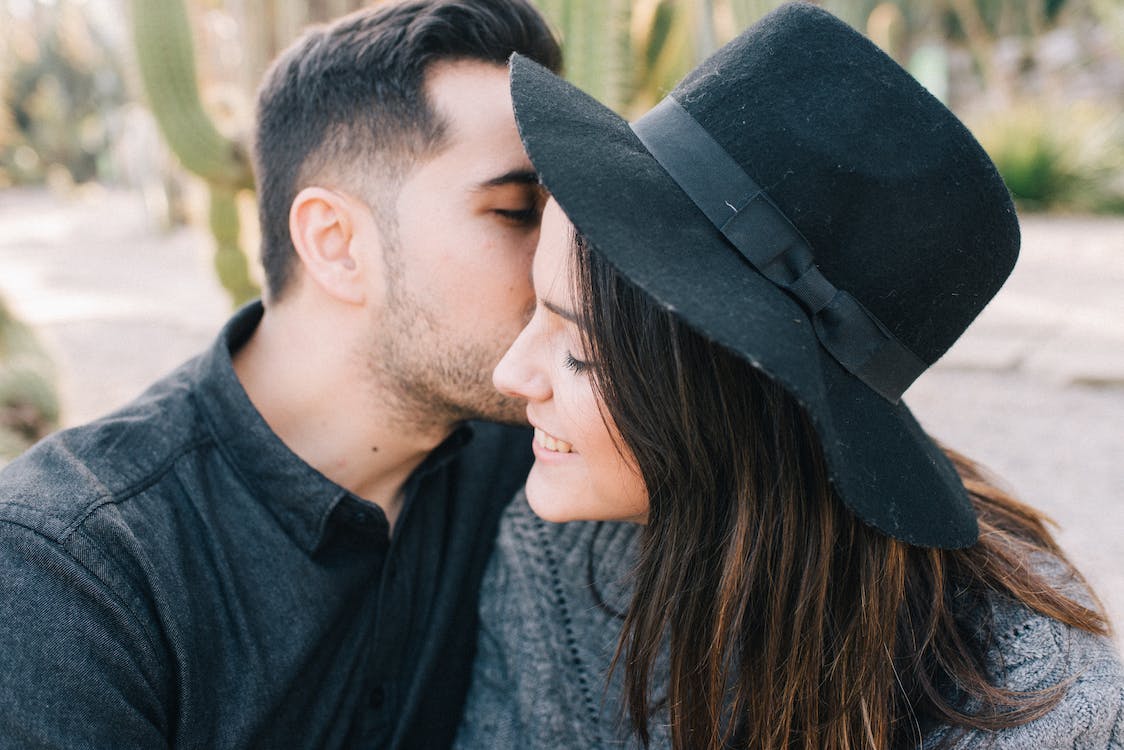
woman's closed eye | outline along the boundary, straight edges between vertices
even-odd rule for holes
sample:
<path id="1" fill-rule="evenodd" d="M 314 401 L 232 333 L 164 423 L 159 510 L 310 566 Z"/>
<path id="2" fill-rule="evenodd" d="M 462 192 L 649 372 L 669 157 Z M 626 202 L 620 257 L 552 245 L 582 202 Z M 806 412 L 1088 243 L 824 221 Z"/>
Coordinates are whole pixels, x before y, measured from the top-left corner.
<path id="1" fill-rule="evenodd" d="M 569 351 L 565 355 L 564 362 L 565 366 L 577 374 L 582 374 L 588 371 L 591 365 L 588 362 L 576 359 Z"/>
<path id="2" fill-rule="evenodd" d="M 508 221 L 516 224 L 525 225 L 537 224 L 541 216 L 541 208 L 536 204 L 524 208 L 502 209 L 493 209 L 493 213 Z"/>

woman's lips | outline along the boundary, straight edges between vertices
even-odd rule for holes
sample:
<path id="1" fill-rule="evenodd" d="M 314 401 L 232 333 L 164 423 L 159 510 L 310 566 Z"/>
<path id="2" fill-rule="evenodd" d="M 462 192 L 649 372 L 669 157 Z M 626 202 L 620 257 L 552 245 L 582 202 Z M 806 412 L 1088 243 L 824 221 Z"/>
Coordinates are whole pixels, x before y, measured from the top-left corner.
<path id="1" fill-rule="evenodd" d="M 567 442 L 553 436 L 538 427 L 534 427 L 534 440 L 536 445 L 547 451 L 558 453 L 572 453 L 572 445 Z"/>

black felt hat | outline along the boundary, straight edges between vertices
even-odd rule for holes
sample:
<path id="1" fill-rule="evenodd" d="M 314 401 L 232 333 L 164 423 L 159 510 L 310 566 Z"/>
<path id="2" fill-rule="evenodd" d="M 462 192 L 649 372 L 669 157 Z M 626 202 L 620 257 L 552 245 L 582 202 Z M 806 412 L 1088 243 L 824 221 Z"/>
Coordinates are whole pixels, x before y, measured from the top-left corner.
<path id="1" fill-rule="evenodd" d="M 1019 229 L 1011 199 L 993 164 L 957 118 L 872 43 L 828 12 L 796 2 L 769 14 L 689 74 L 662 103 L 631 126 L 592 98 L 524 57 L 512 58 L 511 84 L 516 118 L 525 147 L 543 182 L 578 229 L 620 272 L 698 331 L 738 354 L 785 387 L 806 408 L 818 432 L 836 489 L 846 505 L 862 519 L 892 537 L 922 546 L 957 548 L 974 544 L 978 534 L 975 514 L 954 468 L 900 400 L 901 393 L 959 337 L 1009 275 L 1018 253 Z"/>

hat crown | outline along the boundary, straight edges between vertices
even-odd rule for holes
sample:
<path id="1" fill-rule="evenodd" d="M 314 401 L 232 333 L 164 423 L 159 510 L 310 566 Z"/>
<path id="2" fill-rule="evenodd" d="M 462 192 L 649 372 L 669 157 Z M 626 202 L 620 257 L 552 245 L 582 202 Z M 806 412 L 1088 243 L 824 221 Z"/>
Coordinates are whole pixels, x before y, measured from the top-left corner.
<path id="1" fill-rule="evenodd" d="M 1005 281 L 1017 256 L 1019 233 L 1013 206 L 994 165 L 959 121 L 892 60 L 847 25 L 814 6 L 796 2 L 771 13 L 689 74 L 661 105 L 632 126 L 598 102 L 534 63 L 515 56 L 512 63 L 512 97 L 521 138 L 540 177 L 574 225 L 620 274 L 701 335 L 736 354 L 777 382 L 805 409 L 818 435 L 834 488 L 845 505 L 866 522 L 906 543 L 950 549 L 975 543 L 978 529 L 972 504 L 954 467 L 888 387 L 865 376 L 901 359 L 879 343 L 892 339 L 924 369 L 950 346 Z"/>
<path id="2" fill-rule="evenodd" d="M 768 195 L 811 244 L 817 266 L 836 287 L 850 293 L 918 357 L 931 364 L 945 352 L 1000 288 L 1018 258 L 1019 225 L 1007 190 L 988 156 L 958 119 L 873 43 L 827 12 L 806 3 L 792 3 L 773 12 L 710 57 L 683 80 L 671 94 Z"/>

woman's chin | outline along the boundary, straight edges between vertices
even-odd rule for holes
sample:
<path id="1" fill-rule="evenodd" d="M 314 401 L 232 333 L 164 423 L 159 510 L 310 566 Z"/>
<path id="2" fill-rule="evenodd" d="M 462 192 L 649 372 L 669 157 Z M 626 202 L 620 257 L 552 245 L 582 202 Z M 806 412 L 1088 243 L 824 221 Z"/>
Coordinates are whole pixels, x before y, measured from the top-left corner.
<path id="1" fill-rule="evenodd" d="M 572 494 L 557 486 L 553 486 L 538 479 L 533 470 L 526 483 L 525 492 L 528 503 L 535 514 L 544 520 L 555 523 L 583 520 L 591 520 L 580 513 L 579 504 L 574 502 Z"/>
<path id="2" fill-rule="evenodd" d="M 528 503 L 534 513 L 545 521 L 556 523 L 579 521 L 624 521 L 642 524 L 646 523 L 647 515 L 646 509 L 618 507 L 597 497 L 588 488 L 580 489 L 563 486 L 562 483 L 547 481 L 533 469 L 526 482 L 525 491 Z"/>

